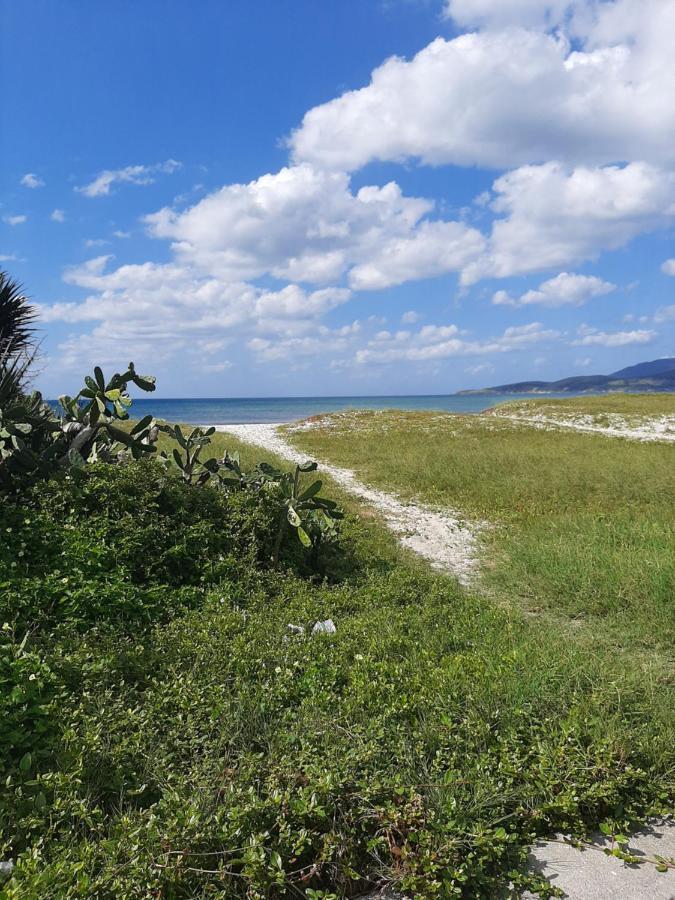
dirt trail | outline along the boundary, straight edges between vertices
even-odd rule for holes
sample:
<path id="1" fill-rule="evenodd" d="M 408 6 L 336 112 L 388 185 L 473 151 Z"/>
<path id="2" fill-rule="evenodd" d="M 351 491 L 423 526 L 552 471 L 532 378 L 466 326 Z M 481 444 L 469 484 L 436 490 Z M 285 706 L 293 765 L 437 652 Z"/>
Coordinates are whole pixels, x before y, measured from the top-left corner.
<path id="1" fill-rule="evenodd" d="M 465 521 L 458 513 L 451 510 L 438 510 L 426 505 L 405 502 L 393 494 L 371 488 L 359 481 L 351 470 L 320 462 L 320 471 L 329 475 L 344 489 L 367 503 L 381 514 L 387 525 L 398 537 L 400 543 L 428 560 L 434 568 L 451 572 L 465 585 L 470 581 L 478 567 L 478 547 L 477 534 L 486 527 L 485 523 Z M 297 451 L 279 434 L 277 425 L 257 424 L 216 426 L 218 431 L 232 434 L 241 440 L 264 448 L 295 463 L 304 462 L 308 456 Z"/>

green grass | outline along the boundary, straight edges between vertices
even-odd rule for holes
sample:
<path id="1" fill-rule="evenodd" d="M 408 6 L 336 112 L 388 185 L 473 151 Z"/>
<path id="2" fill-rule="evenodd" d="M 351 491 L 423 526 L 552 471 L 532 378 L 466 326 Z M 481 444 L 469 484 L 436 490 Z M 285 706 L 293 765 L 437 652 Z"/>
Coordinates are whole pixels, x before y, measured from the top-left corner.
<path id="1" fill-rule="evenodd" d="M 310 454 L 353 469 L 367 483 L 395 490 L 404 496 L 454 508 L 475 519 L 486 520 L 494 525 L 483 534 L 484 582 L 501 598 L 516 598 L 531 610 L 546 609 L 595 626 L 599 636 L 610 638 L 628 650 L 658 648 L 670 654 L 674 646 L 675 544 L 675 449 L 672 445 L 635 442 L 567 431 L 542 431 L 485 417 L 466 417 L 429 413 L 364 413 L 333 418 L 332 426 L 289 434 L 293 442 Z M 672 397 L 607 397 L 625 411 L 663 411 Z M 559 401 L 563 411 L 599 411 L 605 398 L 586 398 L 580 401 Z M 553 401 L 536 402 L 531 409 L 555 406 Z"/>
<path id="2" fill-rule="evenodd" d="M 599 396 L 585 396 L 566 399 L 514 401 L 501 405 L 499 410 L 507 410 L 511 407 L 524 409 L 529 408 L 535 411 L 558 411 L 562 413 L 593 414 L 616 414 L 630 416 L 648 416 L 675 415 L 675 393 L 652 393 L 636 394 L 610 393 Z"/>
<path id="3" fill-rule="evenodd" d="M 488 593 L 469 591 L 398 552 L 392 537 L 373 517 L 348 513 L 328 577 L 302 577 L 290 556 L 282 572 L 265 565 L 270 524 L 262 506 L 169 482 L 156 466 L 93 467 L 83 481 L 58 481 L 0 509 L 0 608 L 7 627 L 0 632 L 2 795 L 0 799 L 0 859 L 16 859 L 15 874 L 0 887 L 8 898 L 225 898 L 350 897 L 383 880 L 414 898 L 493 897 L 520 873 L 531 842 L 560 829 L 581 834 L 606 820 L 622 830 L 636 816 L 673 805 L 674 733 L 671 671 L 666 671 L 667 641 L 646 632 L 647 614 L 637 611 L 625 629 L 611 585 L 621 581 L 627 602 L 636 607 L 642 584 L 630 580 L 608 548 L 600 509 L 615 536 L 618 511 L 628 505 L 623 534 L 653 591 L 652 559 L 665 566 L 662 549 L 668 471 L 664 448 L 631 444 L 625 453 L 607 439 L 550 434 L 438 415 L 355 414 L 358 429 L 302 433 L 292 439 L 325 457 L 355 467 L 365 479 L 500 522 L 487 539 L 495 561 Z M 535 542 L 538 534 L 569 579 L 578 568 L 575 603 L 564 582 L 557 615 L 541 613 L 556 602 Z M 614 565 L 597 594 L 613 600 L 608 609 L 590 604 L 592 550 L 598 565 Z M 216 451 L 240 449 L 247 465 L 264 455 L 221 435 Z M 313 622 L 330 617 L 338 626 L 333 637 L 309 635 Z M 648 636 L 634 653 L 629 629 Z M 516 588 L 518 567 L 527 574 L 528 592 Z M 289 635 L 287 623 L 306 626 L 304 636 Z M 650 599 L 652 616 L 666 601 Z M 591 507 L 596 528 L 580 513 Z M 583 535 L 574 552 L 573 528 Z"/>

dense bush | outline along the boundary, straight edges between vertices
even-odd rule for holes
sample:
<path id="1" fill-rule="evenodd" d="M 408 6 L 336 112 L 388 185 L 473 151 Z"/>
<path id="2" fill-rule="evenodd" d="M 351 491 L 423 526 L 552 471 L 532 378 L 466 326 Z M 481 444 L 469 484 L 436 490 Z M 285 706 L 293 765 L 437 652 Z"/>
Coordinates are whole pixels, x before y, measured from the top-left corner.
<path id="1" fill-rule="evenodd" d="M 47 724 L 45 709 L 56 699 L 56 684 L 62 684 L 65 670 L 53 652 L 54 646 L 74 633 L 95 629 L 131 635 L 201 603 L 209 588 L 243 569 L 268 559 L 275 532 L 274 506 L 246 492 L 227 495 L 216 489 L 191 490 L 157 463 L 145 461 L 126 466 L 91 465 L 85 478 L 67 475 L 33 487 L 15 502 L 5 501 L 0 514 L 0 684 L 0 714 L 4 723 L 0 739 L 0 771 L 14 772 L 26 752 L 47 751 L 58 721 Z"/>
<path id="2" fill-rule="evenodd" d="M 142 461 L 126 466 L 90 465 L 84 478 L 66 474 L 31 488 L 18 502 L 5 504 L 2 515 L 3 541 L 0 550 L 0 572 L 12 579 L 13 592 L 7 592 L 0 606 L 2 619 L 22 628 L 37 620 L 39 629 L 70 623 L 91 623 L 103 618 L 107 621 L 164 618 L 170 608 L 173 590 L 188 587 L 195 595 L 206 586 L 216 583 L 233 565 L 269 558 L 275 530 L 273 520 L 274 506 L 261 497 L 243 492 L 230 495 L 216 489 L 195 490 L 173 477 L 155 461 Z"/>
<path id="3" fill-rule="evenodd" d="M 348 521 L 344 531 L 355 555 L 343 584 L 313 583 L 288 569 L 302 546 L 289 539 L 284 572 L 269 567 L 270 543 L 276 539 L 278 507 L 267 508 L 261 494 L 189 487 L 151 460 L 123 466 L 90 465 L 84 478 L 65 475 L 30 490 L 20 503 L 2 505 L 0 579 L 4 626 L 0 648 L 3 790 L 0 802 L 0 859 L 17 861 L 3 887 L 8 898 L 121 897 L 339 897 L 351 895 L 384 877 L 416 897 L 490 896 L 524 857 L 530 840 L 555 828 L 582 829 L 605 818 L 622 820 L 656 802 L 665 803 L 670 754 L 665 713 L 654 707 L 654 694 L 572 645 L 551 659 L 551 637 L 487 602 L 466 595 L 450 581 L 378 559 L 367 527 Z M 311 636 L 312 622 L 331 617 L 338 623 L 336 636 Z M 288 632 L 288 622 L 305 627 L 304 636 Z"/>
<path id="4" fill-rule="evenodd" d="M 59 422 L 35 397 L 29 410 L 21 381 L 14 380 L 15 400 L 3 408 L 0 382 L 0 623 L 0 900 L 87 898 L 346 897 L 383 880 L 416 898 L 497 896 L 508 880 L 533 885 L 519 870 L 535 837 L 560 829 L 581 833 L 605 819 L 606 830 L 673 801 L 673 727 L 668 676 L 623 668 L 619 655 L 566 639 L 543 618 L 535 623 L 461 589 L 451 579 L 413 570 L 389 553 L 378 527 L 348 520 L 337 543 L 335 504 L 320 497 L 321 482 L 301 482 L 312 463 L 286 474 L 263 464 L 243 473 L 235 456 L 202 459 L 210 434 L 158 426 L 150 417 L 127 429 L 126 377 L 147 388 L 152 383 L 130 368 L 106 383 L 99 369 L 76 398 L 64 398 Z M 330 617 L 338 623 L 336 635 L 312 634 L 312 624 Z M 162 461 L 153 442 L 176 442 Z"/>

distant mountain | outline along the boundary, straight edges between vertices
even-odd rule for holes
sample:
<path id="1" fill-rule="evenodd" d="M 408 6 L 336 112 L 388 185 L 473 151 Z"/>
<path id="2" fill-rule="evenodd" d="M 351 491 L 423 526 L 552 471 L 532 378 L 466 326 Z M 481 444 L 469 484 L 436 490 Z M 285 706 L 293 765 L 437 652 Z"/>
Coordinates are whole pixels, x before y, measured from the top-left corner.
<path id="1" fill-rule="evenodd" d="M 675 356 L 637 364 L 617 371 L 611 374 L 611 376 L 632 378 L 663 374 L 675 370 Z"/>
<path id="2" fill-rule="evenodd" d="M 551 382 L 541 381 L 527 381 L 500 385 L 487 388 L 459 391 L 460 395 L 497 393 L 508 394 L 535 393 L 539 394 L 560 393 L 648 392 L 675 392 L 675 357 L 671 357 L 637 364 L 607 375 L 594 375 L 574 376 Z"/>

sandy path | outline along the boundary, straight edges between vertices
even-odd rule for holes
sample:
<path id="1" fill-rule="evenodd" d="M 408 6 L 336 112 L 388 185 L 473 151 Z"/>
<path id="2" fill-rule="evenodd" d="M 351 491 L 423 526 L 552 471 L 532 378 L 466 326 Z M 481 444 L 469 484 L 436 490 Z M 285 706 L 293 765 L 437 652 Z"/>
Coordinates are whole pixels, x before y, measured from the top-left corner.
<path id="1" fill-rule="evenodd" d="M 658 441 L 675 442 L 675 416 L 666 415 L 632 423 L 620 415 L 609 415 L 609 424 L 599 424 L 590 414 L 567 418 L 553 417 L 545 414 L 529 415 L 496 411 L 488 414 L 495 418 L 516 422 L 547 430 L 562 429 L 569 429 L 581 432 L 600 434 L 610 437 L 616 437 L 642 441 Z"/>
<path id="2" fill-rule="evenodd" d="M 381 514 L 387 525 L 398 537 L 400 543 L 428 560 L 434 568 L 452 572 L 460 582 L 467 584 L 476 570 L 478 559 L 477 533 L 485 527 L 485 523 L 467 522 L 451 510 L 438 510 L 428 506 L 404 502 L 392 494 L 371 488 L 357 479 L 352 471 L 320 462 L 320 471 L 330 475 L 342 488 L 367 503 Z M 260 446 L 295 463 L 306 462 L 307 456 L 297 451 L 279 434 L 277 425 L 258 424 L 216 426 L 218 431 L 232 434 L 242 441 Z"/>

